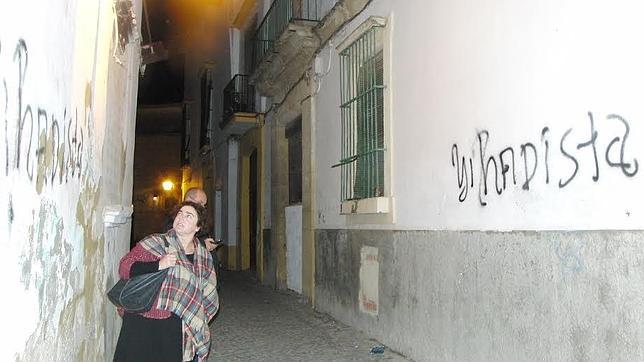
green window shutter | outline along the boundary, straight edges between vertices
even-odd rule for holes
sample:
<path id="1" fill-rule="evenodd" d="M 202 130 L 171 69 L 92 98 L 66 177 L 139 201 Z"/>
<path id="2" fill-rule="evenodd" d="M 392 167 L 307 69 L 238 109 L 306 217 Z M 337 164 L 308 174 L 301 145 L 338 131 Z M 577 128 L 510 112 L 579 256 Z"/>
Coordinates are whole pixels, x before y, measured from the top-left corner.
<path id="1" fill-rule="evenodd" d="M 382 35 L 382 28 L 377 26 L 370 29 L 340 53 L 341 69 L 341 159 L 337 165 L 341 167 L 341 193 L 342 201 L 384 196 L 384 97 Z"/>

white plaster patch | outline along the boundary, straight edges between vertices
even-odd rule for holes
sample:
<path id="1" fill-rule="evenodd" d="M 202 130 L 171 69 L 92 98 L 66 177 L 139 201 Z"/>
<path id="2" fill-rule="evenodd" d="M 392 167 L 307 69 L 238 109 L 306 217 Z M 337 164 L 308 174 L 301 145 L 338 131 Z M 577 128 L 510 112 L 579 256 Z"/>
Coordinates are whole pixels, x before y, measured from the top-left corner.
<path id="1" fill-rule="evenodd" d="M 287 284 L 288 288 L 302 294 L 302 205 L 294 205 L 285 208 L 286 228 L 286 239 L 287 275 Z"/>
<path id="2" fill-rule="evenodd" d="M 378 248 L 369 246 L 363 246 L 361 250 L 360 273 L 359 271 L 360 282 L 359 301 L 360 311 L 364 313 L 376 316 L 378 315 L 379 296 L 379 271 Z"/>
<path id="3" fill-rule="evenodd" d="M 17 257 L 15 262 L 6 262 L 0 263 L 0 271 L 6 284 L 3 287 L 10 298 L 2 298 L 0 304 L 0 308 L 7 311 L 5 325 L 12 331 L 9 333 L 4 333 L 0 341 L 0 360 L 7 361 L 12 360 L 16 360 L 16 356 L 23 351 L 25 342 L 36 327 L 38 316 L 38 305 L 36 292 L 32 289 L 26 290 L 20 281 L 19 269 Z"/>
<path id="4" fill-rule="evenodd" d="M 31 334 L 37 325 L 38 315 L 38 300 L 37 291 L 33 288 L 29 288 L 29 280 L 25 280 L 22 266 L 24 259 L 16 256 L 21 255 L 23 247 L 28 242 L 33 215 L 33 205 L 37 198 L 34 192 L 29 189 L 29 183 L 25 182 L 13 173 L 6 181 L 7 192 L 0 194 L 0 236 L 0 246 L 7 257 L 0 265 L 0 273 L 3 277 L 5 292 L 12 297 L 0 300 L 0 308 L 5 311 L 8 318 L 6 325 L 11 327 L 11 333 L 6 333 L 0 341 L 0 360 L 15 360 L 15 356 L 23 350 L 25 341 Z"/>

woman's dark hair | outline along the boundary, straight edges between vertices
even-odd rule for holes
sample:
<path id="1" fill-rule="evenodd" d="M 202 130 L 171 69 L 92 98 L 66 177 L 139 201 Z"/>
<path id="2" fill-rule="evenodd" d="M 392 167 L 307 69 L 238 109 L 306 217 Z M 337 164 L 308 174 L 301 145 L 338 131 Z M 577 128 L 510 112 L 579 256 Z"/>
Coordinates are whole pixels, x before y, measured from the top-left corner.
<path id="1" fill-rule="evenodd" d="M 197 203 L 190 201 L 183 201 L 176 209 L 173 220 L 175 217 L 176 219 L 177 214 L 182 207 L 185 206 L 189 206 L 193 207 L 196 211 L 198 219 L 197 222 L 197 226 L 199 227 L 203 227 L 205 223 L 205 218 L 206 214 L 205 208 L 201 205 Z"/>

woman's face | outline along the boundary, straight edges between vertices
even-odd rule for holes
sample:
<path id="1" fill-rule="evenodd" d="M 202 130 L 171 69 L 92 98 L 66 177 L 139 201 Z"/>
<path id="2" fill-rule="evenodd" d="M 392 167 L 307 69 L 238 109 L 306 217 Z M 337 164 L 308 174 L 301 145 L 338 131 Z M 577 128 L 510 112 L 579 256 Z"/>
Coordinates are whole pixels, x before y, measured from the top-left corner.
<path id="1" fill-rule="evenodd" d="M 173 225 L 174 230 L 179 234 L 184 234 L 184 235 L 197 233 L 196 232 L 201 228 L 197 225 L 198 221 L 198 216 L 197 211 L 193 207 L 188 205 L 184 205 L 178 212 L 174 220 Z"/>

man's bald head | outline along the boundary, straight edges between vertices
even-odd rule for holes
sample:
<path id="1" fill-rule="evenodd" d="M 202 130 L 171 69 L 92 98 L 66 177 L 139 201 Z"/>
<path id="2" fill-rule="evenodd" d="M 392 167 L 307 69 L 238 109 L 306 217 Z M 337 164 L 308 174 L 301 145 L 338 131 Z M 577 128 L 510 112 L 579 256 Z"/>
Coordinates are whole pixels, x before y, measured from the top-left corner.
<path id="1" fill-rule="evenodd" d="M 205 207 L 205 206 L 207 202 L 207 195 L 202 189 L 194 187 L 195 188 L 190 188 L 186 193 L 184 199 L 184 201 L 191 201 L 201 205 Z"/>

